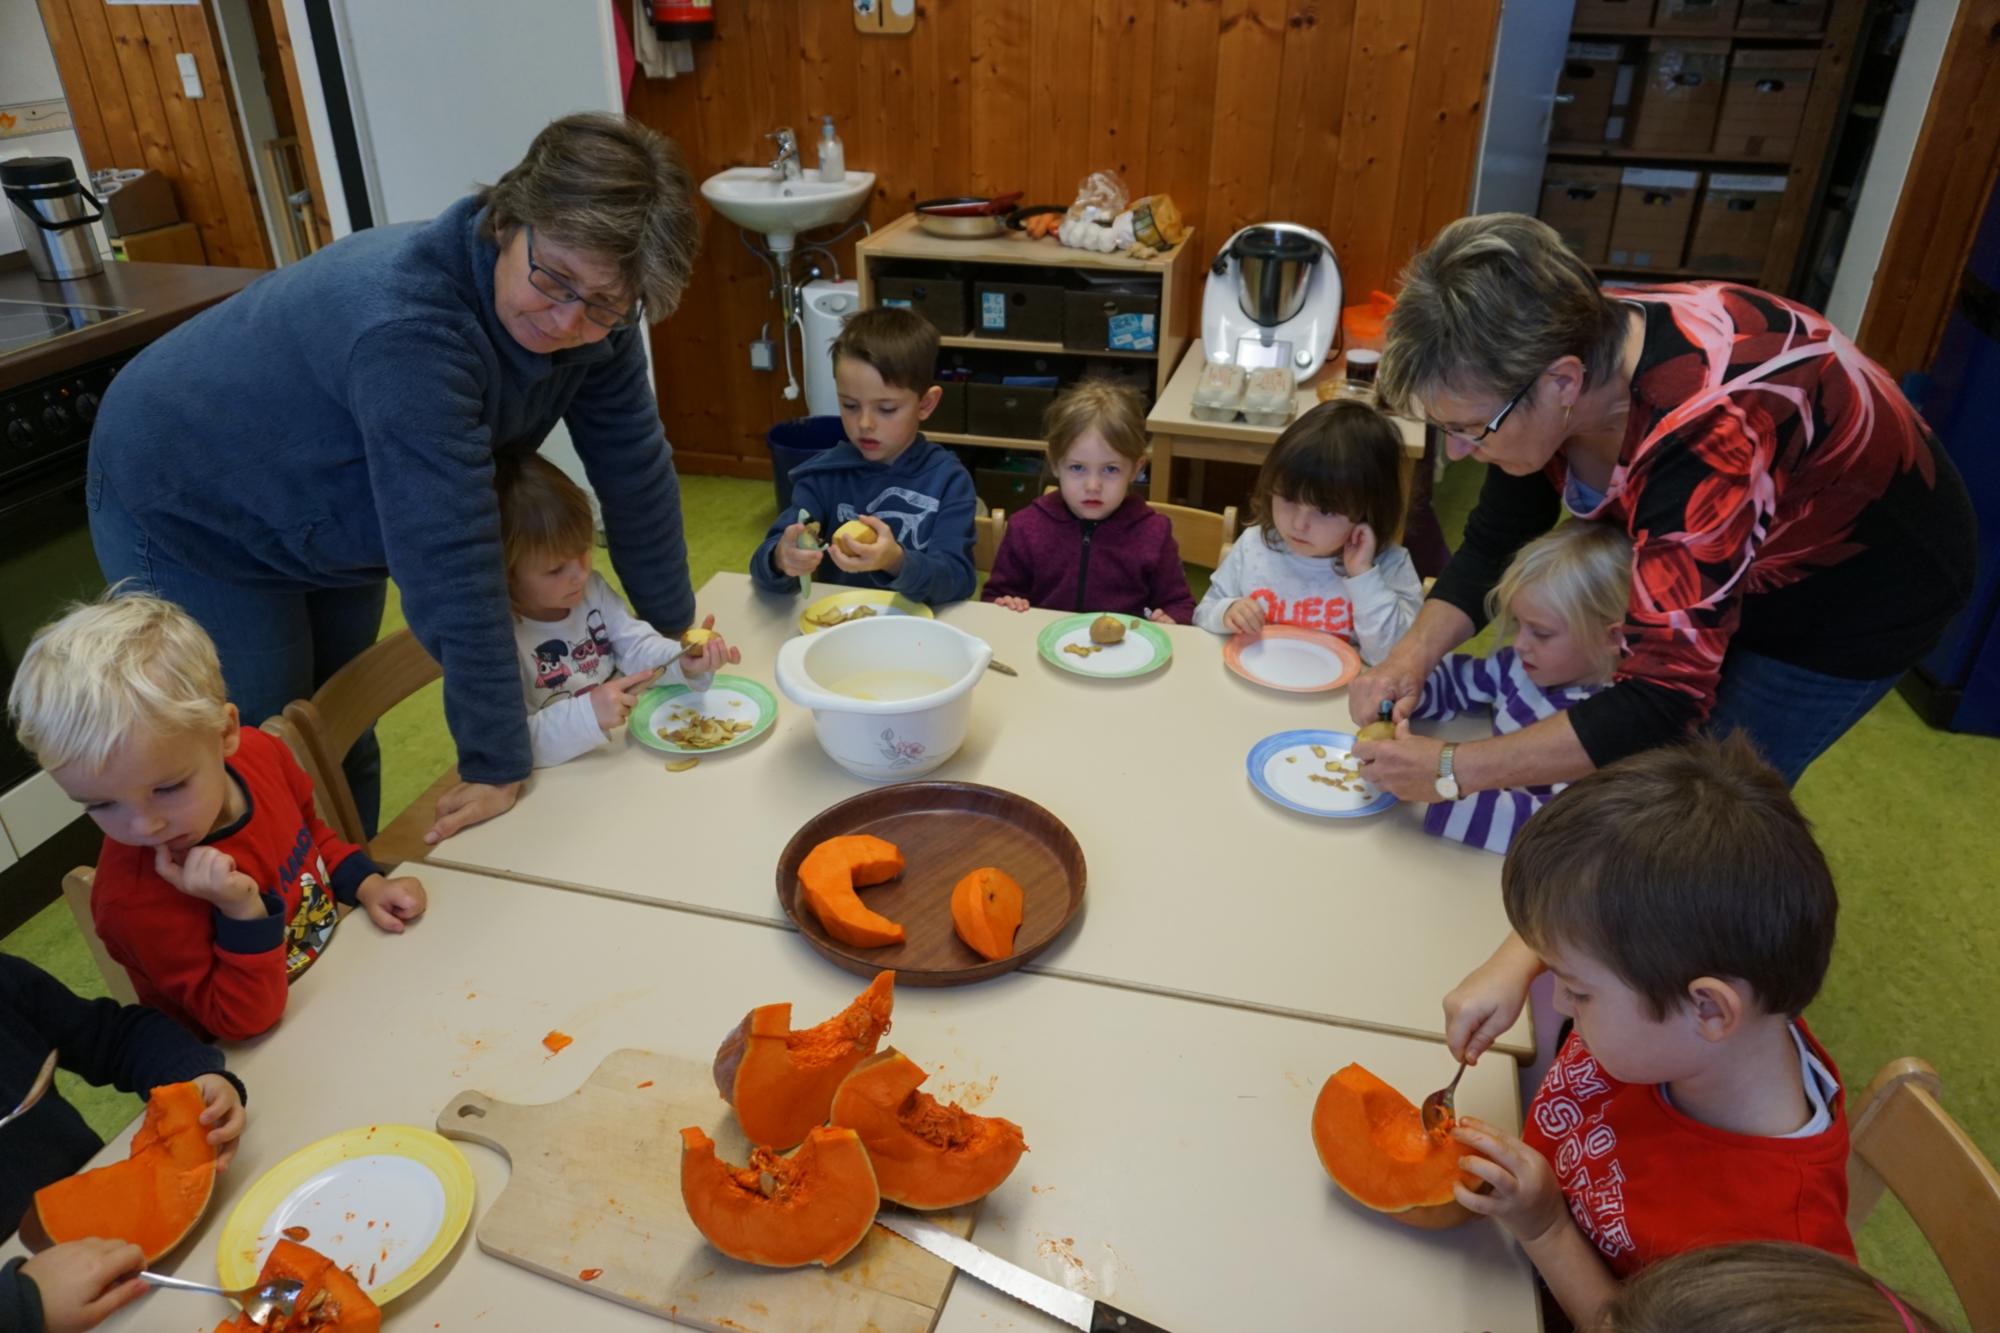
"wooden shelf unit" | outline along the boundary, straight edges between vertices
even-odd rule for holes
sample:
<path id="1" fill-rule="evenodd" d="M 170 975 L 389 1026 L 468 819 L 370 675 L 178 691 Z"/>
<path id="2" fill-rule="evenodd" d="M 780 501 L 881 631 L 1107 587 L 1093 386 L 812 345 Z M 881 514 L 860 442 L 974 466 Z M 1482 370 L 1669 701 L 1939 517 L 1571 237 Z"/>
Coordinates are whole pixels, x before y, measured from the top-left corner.
<path id="1" fill-rule="evenodd" d="M 1794 163 L 1791 157 L 1763 157 L 1707 152 L 1674 153 L 1652 152 L 1621 146 L 1563 143 L 1551 143 L 1548 147 L 1548 156 L 1579 159 L 1657 162 L 1670 164 L 1693 163 L 1788 168 Z"/>
<path id="2" fill-rule="evenodd" d="M 1161 354 L 1157 351 L 1119 351 L 1072 348 L 1060 342 L 1001 338 L 997 337 L 944 335 L 940 337 L 940 345 L 949 348 L 964 348 L 1024 352 L 1042 355 L 1058 355 L 1088 357 L 1107 357 L 1142 359 L 1157 359 Z"/>

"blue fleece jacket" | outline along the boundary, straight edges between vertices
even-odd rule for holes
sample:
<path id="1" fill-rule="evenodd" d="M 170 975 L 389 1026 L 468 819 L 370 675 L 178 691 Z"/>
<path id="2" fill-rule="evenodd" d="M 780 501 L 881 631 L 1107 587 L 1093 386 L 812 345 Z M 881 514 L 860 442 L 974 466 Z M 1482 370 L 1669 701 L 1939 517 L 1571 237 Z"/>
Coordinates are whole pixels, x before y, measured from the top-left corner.
<path id="1" fill-rule="evenodd" d="M 868 513 L 884 521 L 905 552 L 901 569 L 893 576 L 880 572 L 846 573 L 826 557 L 812 575 L 815 582 L 894 590 L 915 601 L 934 606 L 971 597 L 974 590 L 975 494 L 971 475 L 949 452 L 920 436 L 900 455 L 888 464 L 869 461 L 847 440 L 793 470 L 792 507 L 780 513 L 749 564 L 753 580 L 761 589 L 797 593 L 798 578 L 780 573 L 772 560 L 776 544 L 801 509 L 820 522 L 825 540 L 842 524 Z"/>
<path id="2" fill-rule="evenodd" d="M 478 235 L 479 210 L 468 197 L 430 222 L 367 229 L 269 275 L 163 337 L 121 371 L 106 395 L 93 433 L 91 457 L 157 550 L 199 573 L 249 586 L 304 591 L 395 578 L 412 631 L 444 669 L 446 714 L 465 780 L 498 783 L 527 778 L 533 763 L 519 685 L 493 481 L 495 454 L 538 449 L 557 420 L 565 422 L 601 505 L 613 561 L 638 614 L 668 634 L 686 627 L 693 612 L 678 488 L 637 329 L 618 330 L 597 343 L 545 356 L 526 350 L 507 333 L 494 308 L 495 246 Z"/>

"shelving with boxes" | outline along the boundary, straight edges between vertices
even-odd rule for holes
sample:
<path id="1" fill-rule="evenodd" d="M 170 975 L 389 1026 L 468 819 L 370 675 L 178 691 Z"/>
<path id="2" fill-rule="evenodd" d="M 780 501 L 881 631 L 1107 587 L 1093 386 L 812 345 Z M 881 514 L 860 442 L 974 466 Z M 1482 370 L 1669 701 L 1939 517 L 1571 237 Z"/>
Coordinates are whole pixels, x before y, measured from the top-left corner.
<path id="1" fill-rule="evenodd" d="M 1730 278 L 1786 294 L 1798 288 L 1800 258 L 1841 106 L 1849 98 L 1854 48 L 1868 0 L 1578 0 L 1551 125 L 1540 212 L 1582 258 L 1609 279 Z"/>
<path id="2" fill-rule="evenodd" d="M 908 214 L 856 246 L 861 307 L 904 305 L 924 315 L 940 330 L 942 399 L 926 427 L 927 437 L 961 452 L 985 503 L 1012 510 L 1040 493 L 1041 416 L 1062 387 L 1091 376 L 1121 380 L 1138 389 L 1149 408 L 1163 390 L 1188 341 L 1190 301 L 1197 279 L 1192 233 L 1172 250 L 1146 261 L 1073 249 L 1013 232 L 986 240 L 947 239 L 923 233 Z"/>

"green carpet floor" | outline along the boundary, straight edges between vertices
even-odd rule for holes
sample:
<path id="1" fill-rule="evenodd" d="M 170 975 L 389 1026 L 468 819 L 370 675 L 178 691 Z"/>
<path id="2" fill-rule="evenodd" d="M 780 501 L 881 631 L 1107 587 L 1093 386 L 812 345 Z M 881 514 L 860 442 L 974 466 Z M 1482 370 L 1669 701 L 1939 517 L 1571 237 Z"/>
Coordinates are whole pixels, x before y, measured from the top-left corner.
<path id="1" fill-rule="evenodd" d="M 1992 1056 L 1990 982 L 2000 950 L 2000 899 L 1990 885 L 2000 848 L 1991 802 L 2000 789 L 2000 742 L 1931 731 L 1893 692 L 1808 772 L 1796 790 L 1834 869 L 1843 896 L 1839 940 L 1827 984 L 1808 1015 L 1855 1095 L 1890 1058 L 1916 1053 L 1938 1067 L 1946 1106 L 1992 1159 L 2000 1156 L 2000 1082 Z M 697 588 L 719 569 L 742 570 L 773 513 L 769 483 L 689 476 L 682 479 L 692 581 Z M 453 759 L 435 684 L 396 709 L 379 728 L 385 756 L 384 810 L 401 810 Z M 1863 1261 L 1872 1271 L 1962 1327 L 1964 1318 L 1927 1244 L 1892 1198 L 1879 1208 L 1857 1239 Z M 0 947 L 38 962 L 83 994 L 104 991 L 68 911 L 59 901 L 0 943 Z M 1479 481 L 1477 465 L 1449 467 L 1438 489 L 1437 505 L 1449 539 L 1456 544 Z M 79 1086 L 64 1075 L 63 1090 L 101 1132 L 113 1133 L 137 1111 L 132 1099 Z M 404 623 L 393 590 L 385 634 Z"/>

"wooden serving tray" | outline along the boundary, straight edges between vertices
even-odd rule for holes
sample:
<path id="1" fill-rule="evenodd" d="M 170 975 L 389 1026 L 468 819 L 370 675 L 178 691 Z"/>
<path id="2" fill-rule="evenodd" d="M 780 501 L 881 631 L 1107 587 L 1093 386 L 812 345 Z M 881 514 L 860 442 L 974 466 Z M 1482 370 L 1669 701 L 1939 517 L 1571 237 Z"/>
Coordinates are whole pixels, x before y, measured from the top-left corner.
<path id="1" fill-rule="evenodd" d="M 911 782 L 870 790 L 826 809 L 801 826 L 783 850 L 776 871 L 776 889 L 783 908 L 815 950 L 849 972 L 872 978 L 879 970 L 894 969 L 898 986 L 948 986 L 980 981 L 1017 968 L 1048 947 L 1081 911 L 1086 885 L 1085 857 L 1072 832 L 1048 810 L 1022 796 L 987 786 L 958 782 Z M 864 950 L 832 938 L 802 901 L 797 870 L 811 849 L 826 838 L 856 834 L 870 834 L 897 845 L 906 865 L 898 879 L 859 890 L 865 904 L 905 928 L 903 943 Z M 1010 957 L 986 961 L 956 936 L 950 913 L 951 890 L 964 875 L 990 865 L 1011 875 L 1024 890 L 1024 917 Z"/>

